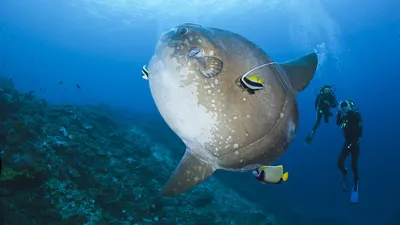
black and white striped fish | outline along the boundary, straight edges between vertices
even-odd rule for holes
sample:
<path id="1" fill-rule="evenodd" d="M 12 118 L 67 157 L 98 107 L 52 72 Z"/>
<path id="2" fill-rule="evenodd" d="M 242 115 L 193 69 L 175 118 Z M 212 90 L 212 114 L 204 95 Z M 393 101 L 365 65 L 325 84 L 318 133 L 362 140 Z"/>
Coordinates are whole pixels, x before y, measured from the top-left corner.
<path id="1" fill-rule="evenodd" d="M 147 65 L 143 65 L 141 72 L 142 72 L 142 78 L 146 80 L 148 80 L 149 74 L 148 70 L 146 66 Z"/>
<path id="2" fill-rule="evenodd" d="M 252 75 L 254 76 L 245 76 L 245 75 L 241 77 L 240 81 L 242 86 L 248 89 L 253 90 L 259 90 L 264 88 L 264 86 L 262 78 L 257 78 L 259 77 Z"/>

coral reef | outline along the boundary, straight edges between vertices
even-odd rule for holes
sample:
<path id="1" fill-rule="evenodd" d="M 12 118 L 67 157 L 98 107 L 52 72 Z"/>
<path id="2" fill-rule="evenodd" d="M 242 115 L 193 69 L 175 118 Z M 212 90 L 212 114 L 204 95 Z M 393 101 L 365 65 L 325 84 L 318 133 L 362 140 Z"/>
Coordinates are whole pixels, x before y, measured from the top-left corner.
<path id="1" fill-rule="evenodd" d="M 0 151 L 4 149 L 2 174 L 0 178 L 0 224 L 12 225 L 47 224 L 87 225 L 92 224 L 100 225 L 104 224 L 119 225 L 142 224 L 191 224 L 195 225 L 226 224 L 273 224 L 266 214 L 239 197 L 236 193 L 213 178 L 190 191 L 175 197 L 158 198 L 159 190 L 179 161 L 179 156 L 161 143 L 156 141 L 133 121 L 119 119 L 118 114 L 103 106 L 80 106 L 47 104 L 44 100 L 38 99 L 31 93 L 21 93 L 15 90 L 12 81 L 0 76 Z"/>

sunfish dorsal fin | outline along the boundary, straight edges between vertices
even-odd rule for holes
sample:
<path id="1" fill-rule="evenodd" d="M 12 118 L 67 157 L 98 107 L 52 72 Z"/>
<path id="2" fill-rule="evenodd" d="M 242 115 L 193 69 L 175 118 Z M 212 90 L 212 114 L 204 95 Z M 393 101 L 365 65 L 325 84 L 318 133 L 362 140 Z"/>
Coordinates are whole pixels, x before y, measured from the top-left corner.
<path id="1" fill-rule="evenodd" d="M 179 164 L 167 182 L 164 186 L 161 192 L 161 196 L 170 196 L 179 194 L 194 187 L 210 177 L 214 173 L 215 169 L 213 165 L 205 161 L 203 161 L 191 151 L 187 149 Z"/>
<path id="2" fill-rule="evenodd" d="M 316 53 L 311 53 L 307 55 L 288 62 L 279 64 L 285 71 L 295 92 L 297 93 L 305 89 L 313 78 L 318 64 L 318 58 Z"/>

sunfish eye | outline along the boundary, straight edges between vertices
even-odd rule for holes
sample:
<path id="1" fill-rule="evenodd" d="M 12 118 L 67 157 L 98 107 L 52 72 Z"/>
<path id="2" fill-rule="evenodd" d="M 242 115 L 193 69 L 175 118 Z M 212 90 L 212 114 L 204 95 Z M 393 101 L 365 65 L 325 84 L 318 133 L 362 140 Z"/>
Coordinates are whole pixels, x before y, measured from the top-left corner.
<path id="1" fill-rule="evenodd" d="M 188 29 L 184 27 L 182 27 L 178 29 L 177 32 L 178 34 L 182 36 L 188 33 Z"/>

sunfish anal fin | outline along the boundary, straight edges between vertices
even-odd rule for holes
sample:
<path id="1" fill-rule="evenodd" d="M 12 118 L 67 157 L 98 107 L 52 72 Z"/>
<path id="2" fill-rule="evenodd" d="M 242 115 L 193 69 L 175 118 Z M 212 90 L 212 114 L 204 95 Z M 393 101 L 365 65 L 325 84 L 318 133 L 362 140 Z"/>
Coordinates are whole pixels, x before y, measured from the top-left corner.
<path id="1" fill-rule="evenodd" d="M 311 53 L 307 55 L 288 62 L 279 64 L 285 71 L 289 78 L 291 85 L 295 91 L 297 93 L 305 89 L 313 78 L 315 74 L 318 63 L 318 58 L 316 53 Z"/>
<path id="2" fill-rule="evenodd" d="M 190 151 L 186 150 L 186 151 L 179 164 L 167 182 L 164 186 L 161 192 L 161 196 L 171 196 L 179 194 L 194 187 L 200 183 L 207 179 L 212 175 L 215 170 L 213 165 L 202 160 Z"/>
<path id="3" fill-rule="evenodd" d="M 201 73 L 201 74 L 207 78 L 212 78 L 218 75 L 222 70 L 223 66 L 223 62 L 219 59 L 213 56 L 205 56 L 203 57 L 197 57 L 195 58 L 197 63 L 198 69 Z"/>

